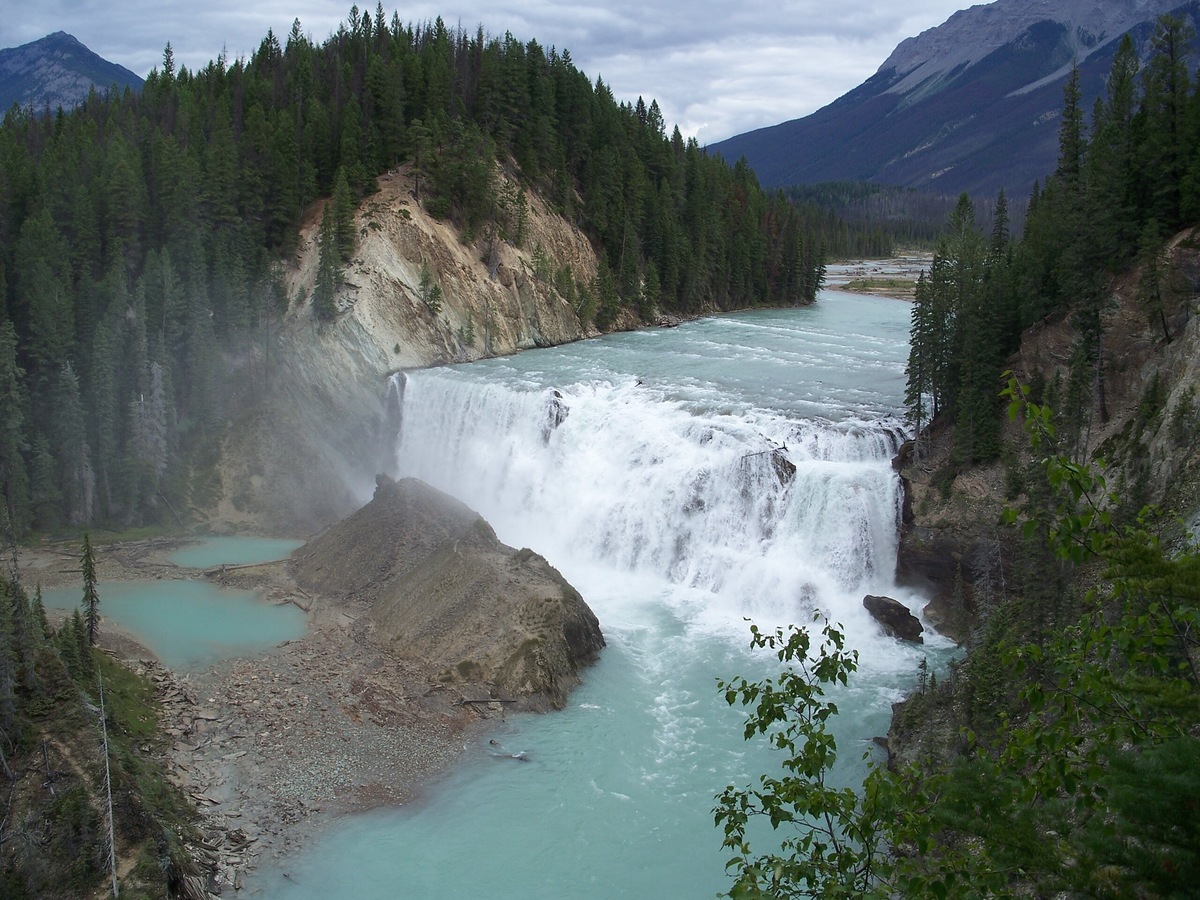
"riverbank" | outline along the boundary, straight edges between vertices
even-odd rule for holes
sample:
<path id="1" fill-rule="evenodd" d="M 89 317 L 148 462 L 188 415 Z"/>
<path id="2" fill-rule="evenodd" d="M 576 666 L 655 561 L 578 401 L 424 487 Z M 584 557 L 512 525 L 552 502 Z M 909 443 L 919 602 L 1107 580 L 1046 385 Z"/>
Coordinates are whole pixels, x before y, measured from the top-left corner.
<path id="1" fill-rule="evenodd" d="M 295 588 L 282 563 L 211 569 L 203 573 L 171 565 L 165 558 L 183 542 L 157 539 L 95 548 L 100 581 L 204 578 L 227 587 L 253 588 L 275 602 L 292 602 L 307 610 L 308 634 L 265 654 L 227 661 L 198 673 L 168 671 L 135 636 L 104 621 L 99 646 L 154 683 L 162 708 L 160 745 L 141 748 L 162 758 L 173 783 L 195 801 L 206 841 L 193 851 L 203 868 L 212 873 L 205 888 L 213 895 L 241 887 L 242 878 L 263 860 L 298 853 L 316 832 L 340 815 L 409 802 L 453 766 L 476 731 L 503 713 L 484 704 L 466 704 L 454 686 L 434 685 L 417 665 L 385 655 L 369 643 L 360 624 L 321 598 Z M 25 551 L 21 558 L 22 578 L 28 585 L 63 586 L 79 579 L 77 553 L 62 547 Z"/>
<path id="2" fill-rule="evenodd" d="M 932 254 L 920 252 L 903 253 L 889 259 L 841 261 L 827 265 L 825 287 L 829 289 L 906 300 L 914 300 L 917 281 L 922 273 L 927 272 L 932 261 Z"/>

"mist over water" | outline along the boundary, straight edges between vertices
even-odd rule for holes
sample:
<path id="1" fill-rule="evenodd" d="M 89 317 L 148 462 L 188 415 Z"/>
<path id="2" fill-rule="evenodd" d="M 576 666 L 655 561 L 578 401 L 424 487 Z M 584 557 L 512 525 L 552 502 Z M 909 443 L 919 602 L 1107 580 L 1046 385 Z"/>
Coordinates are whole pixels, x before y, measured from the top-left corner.
<path id="1" fill-rule="evenodd" d="M 722 316 L 671 329 L 624 334 L 472 365 L 407 373 L 392 386 L 399 412 L 395 475 L 419 477 L 479 510 L 506 543 L 541 552 L 578 588 L 597 614 L 609 645 L 564 713 L 497 720 L 494 735 L 509 750 L 526 752 L 528 763 L 491 757 L 486 744 L 467 748 L 466 763 L 417 805 L 348 820 L 332 829 L 307 858 L 253 882 L 266 896 L 321 897 L 350 891 L 358 897 L 502 898 L 710 897 L 727 886 L 719 835 L 712 818 L 713 796 L 730 782 L 745 783 L 778 764 L 768 749 L 742 741 L 742 715 L 716 694 L 715 679 L 774 673 L 777 660 L 748 650 L 748 618 L 764 628 L 811 622 L 815 610 L 842 624 L 861 657 L 860 676 L 842 698 L 838 729 L 843 759 L 857 760 L 872 735 L 885 732 L 890 704 L 911 679 L 922 651 L 884 639 L 861 607 L 864 593 L 884 593 L 920 605 L 892 584 L 902 494 L 890 460 L 906 434 L 900 420 L 910 306 L 896 301 L 828 292 L 812 308 Z"/>

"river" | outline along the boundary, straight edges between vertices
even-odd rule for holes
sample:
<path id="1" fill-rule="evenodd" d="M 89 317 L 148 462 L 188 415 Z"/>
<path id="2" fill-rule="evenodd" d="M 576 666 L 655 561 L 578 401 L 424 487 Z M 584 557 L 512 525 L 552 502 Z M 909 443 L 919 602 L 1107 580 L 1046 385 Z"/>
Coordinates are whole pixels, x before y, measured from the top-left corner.
<path id="1" fill-rule="evenodd" d="M 901 414 L 910 306 L 894 300 L 827 291 L 809 308 L 745 312 L 475 363 L 396 376 L 392 396 L 398 419 L 396 475 L 420 477 L 479 510 L 508 545 L 537 549 L 578 588 L 598 616 L 609 645 L 564 712 L 497 719 L 489 739 L 467 748 L 463 765 L 410 806 L 337 820 L 304 855 L 262 870 L 246 884 L 250 895 L 274 898 L 521 898 L 712 897 L 729 885 L 713 815 L 714 795 L 730 783 L 747 784 L 779 764 L 770 749 L 742 739 L 743 714 L 717 695 L 716 678 L 770 675 L 779 665 L 770 655 L 750 653 L 747 618 L 764 627 L 808 623 L 816 610 L 842 624 L 861 657 L 860 673 L 842 697 L 836 730 L 845 761 L 840 778 L 859 778 L 871 736 L 886 732 L 890 705 L 913 679 L 925 649 L 885 639 L 861 607 L 865 593 L 888 593 L 917 610 L 922 601 L 892 584 L 902 494 L 890 460 L 905 435 Z"/>

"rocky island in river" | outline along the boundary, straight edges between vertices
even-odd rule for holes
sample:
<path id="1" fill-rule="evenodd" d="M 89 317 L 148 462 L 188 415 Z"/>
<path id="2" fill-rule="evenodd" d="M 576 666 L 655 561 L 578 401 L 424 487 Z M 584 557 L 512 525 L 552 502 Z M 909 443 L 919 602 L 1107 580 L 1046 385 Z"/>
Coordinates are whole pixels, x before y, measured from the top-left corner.
<path id="1" fill-rule="evenodd" d="M 117 629 L 105 628 L 101 644 L 155 681 L 164 710 L 164 747 L 142 749 L 165 756 L 173 781 L 198 803 L 205 835 L 188 895 L 201 896 L 240 886 L 242 874 L 264 853 L 283 855 L 302 842 L 320 820 L 312 814 L 355 811 L 409 801 L 425 782 L 444 772 L 488 721 L 512 710 L 546 710 L 559 707 L 605 643 L 596 618 L 577 591 L 536 552 L 505 547 L 482 518 L 462 504 L 419 481 L 381 478 L 373 499 L 359 511 L 325 531 L 285 562 L 212 568 L 204 576 L 224 585 L 256 589 L 277 602 L 294 602 L 309 612 L 310 632 L 270 653 L 219 665 L 199 674 L 178 675 L 149 658 L 151 654 Z M 101 548 L 97 558 L 102 579 L 163 578 L 178 574 L 164 559 L 168 548 L 159 542 Z M 30 559 L 30 577 L 55 584 L 78 578 L 74 557 L 42 554 Z"/>

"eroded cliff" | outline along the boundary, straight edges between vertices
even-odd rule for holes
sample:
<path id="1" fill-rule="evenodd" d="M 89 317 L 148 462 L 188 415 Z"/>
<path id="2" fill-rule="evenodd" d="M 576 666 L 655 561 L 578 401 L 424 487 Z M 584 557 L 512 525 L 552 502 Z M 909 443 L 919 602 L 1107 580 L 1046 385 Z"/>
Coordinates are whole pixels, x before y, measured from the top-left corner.
<path id="1" fill-rule="evenodd" d="M 1164 315 L 1149 315 L 1146 303 L 1138 295 L 1138 272 L 1114 283 L 1103 316 L 1102 392 L 1098 381 L 1089 386 L 1091 399 L 1074 426 L 1059 420 L 1064 452 L 1083 462 L 1103 461 L 1109 489 L 1121 495 L 1120 514 L 1130 518 L 1145 504 L 1159 504 L 1169 513 L 1194 524 L 1200 503 L 1200 446 L 1193 440 L 1200 423 L 1200 321 L 1193 312 L 1200 255 L 1193 233 L 1178 234 L 1164 257 L 1172 289 L 1164 291 Z M 1015 575 L 1037 576 L 1021 570 L 1041 565 L 1019 541 L 1019 529 L 1001 523 L 1005 507 L 1021 508 L 1030 492 L 1046 480 L 1019 421 L 1005 425 L 1003 457 L 990 465 L 958 469 L 952 460 L 954 429 L 935 425 L 919 458 L 909 444 L 896 461 L 906 485 L 905 520 L 898 561 L 898 578 L 926 589 L 933 598 L 926 612 L 931 621 L 954 639 L 966 642 L 985 622 L 988 612 L 1013 585 Z M 1076 333 L 1070 314 L 1030 327 L 1009 364 L 1021 383 L 1036 386 L 1041 401 L 1059 407 L 1067 388 Z M 1059 576 L 1050 570 L 1043 575 L 1047 585 Z"/>
<path id="2" fill-rule="evenodd" d="M 466 242 L 453 226 L 430 217 L 415 198 L 416 187 L 408 169 L 381 176 L 378 192 L 364 199 L 356 213 L 357 247 L 336 291 L 337 318 L 323 324 L 313 314 L 311 299 L 318 261 L 317 230 L 322 208 L 309 210 L 296 256 L 283 276 L 291 304 L 263 365 L 254 369 L 262 382 L 251 387 L 261 397 L 228 427 L 221 449 L 220 488 L 205 514 L 214 528 L 255 528 L 305 535 L 344 516 L 370 498 L 376 472 L 392 470 L 392 436 L 386 408 L 387 376 L 394 370 L 465 361 L 577 340 L 593 333 L 553 283 L 567 271 L 575 283 L 589 282 L 596 273 L 596 257 L 585 236 L 532 194 L 526 194 L 528 212 L 520 245 L 482 239 Z M 433 285 L 437 287 L 441 302 L 427 302 Z"/>

